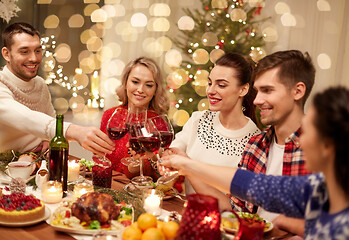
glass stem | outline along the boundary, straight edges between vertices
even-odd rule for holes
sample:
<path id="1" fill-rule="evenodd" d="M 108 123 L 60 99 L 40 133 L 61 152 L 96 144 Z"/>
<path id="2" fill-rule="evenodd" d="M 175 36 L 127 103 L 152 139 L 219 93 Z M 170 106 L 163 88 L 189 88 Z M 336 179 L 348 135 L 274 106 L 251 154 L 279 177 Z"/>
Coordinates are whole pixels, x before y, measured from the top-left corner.
<path id="1" fill-rule="evenodd" d="M 144 176 L 143 173 L 143 159 L 140 158 L 139 161 L 140 159 L 140 176 L 143 177 Z"/>

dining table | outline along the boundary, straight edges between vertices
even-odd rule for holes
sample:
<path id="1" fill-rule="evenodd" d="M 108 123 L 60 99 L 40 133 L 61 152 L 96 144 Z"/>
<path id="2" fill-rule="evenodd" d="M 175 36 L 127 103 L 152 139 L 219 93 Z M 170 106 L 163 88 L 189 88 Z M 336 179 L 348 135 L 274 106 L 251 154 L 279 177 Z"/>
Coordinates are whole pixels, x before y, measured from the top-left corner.
<path id="1" fill-rule="evenodd" d="M 14 227 L 0 226 L 0 239 L 3 240 L 47 240 L 49 239 L 70 240 L 77 239 L 67 233 L 63 232 L 57 231 L 50 225 L 45 221 L 43 221 L 36 224 L 30 226 L 20 227 Z M 181 194 L 177 196 L 163 201 L 162 208 L 169 212 L 174 211 L 181 213 L 183 212 L 185 201 L 186 203 L 186 197 Z M 272 230 L 264 234 L 264 240 L 288 239 L 292 238 L 293 234 L 289 233 L 277 228 L 274 226 Z M 126 184 L 130 183 L 130 181 L 123 173 L 113 172 L 113 176 L 111 188 L 114 190 L 122 190 Z M 1 184 L 0 187 L 4 187 Z"/>

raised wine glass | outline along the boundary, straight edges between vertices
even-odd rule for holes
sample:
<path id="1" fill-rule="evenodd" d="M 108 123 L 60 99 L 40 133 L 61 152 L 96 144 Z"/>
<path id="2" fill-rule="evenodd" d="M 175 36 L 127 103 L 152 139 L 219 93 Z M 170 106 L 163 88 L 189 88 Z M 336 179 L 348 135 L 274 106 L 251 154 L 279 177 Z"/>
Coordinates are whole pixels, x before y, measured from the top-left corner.
<path id="1" fill-rule="evenodd" d="M 152 121 L 156 127 L 159 133 L 161 142 L 161 147 L 163 151 L 169 148 L 170 145 L 173 140 L 174 134 L 174 130 L 172 125 L 166 114 L 163 114 L 149 119 Z M 178 171 L 168 171 L 157 180 L 157 184 L 165 184 L 171 181 L 177 177 L 178 175 Z"/>
<path id="2" fill-rule="evenodd" d="M 126 122 L 126 126 L 128 130 L 129 138 L 129 144 L 132 149 L 138 154 L 142 154 L 144 153 L 144 149 L 138 138 L 140 135 L 142 130 L 141 129 L 146 125 L 147 111 L 146 109 L 142 108 L 130 108 L 129 110 L 129 114 Z M 135 160 L 132 158 L 128 160 L 134 165 L 132 166 L 136 166 L 137 163 L 139 163 L 140 171 L 140 175 L 135 177 L 131 179 L 131 182 L 136 185 L 141 186 L 145 185 L 148 183 L 153 181 L 152 178 L 148 176 L 144 176 L 143 171 L 143 159 Z"/>
<path id="3" fill-rule="evenodd" d="M 127 131 L 126 124 L 126 119 L 128 115 L 128 110 L 124 108 L 120 107 L 117 107 L 108 121 L 106 130 L 108 135 L 110 139 L 115 140 L 121 139 L 122 138 L 126 135 Z"/>

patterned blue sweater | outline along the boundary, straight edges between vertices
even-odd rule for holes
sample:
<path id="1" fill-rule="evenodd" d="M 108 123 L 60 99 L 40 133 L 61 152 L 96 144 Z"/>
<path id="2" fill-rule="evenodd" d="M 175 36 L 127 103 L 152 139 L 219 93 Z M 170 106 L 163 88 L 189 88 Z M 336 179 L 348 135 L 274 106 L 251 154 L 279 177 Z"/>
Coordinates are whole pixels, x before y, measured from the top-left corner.
<path id="1" fill-rule="evenodd" d="M 319 240 L 331 239 L 342 240 L 349 239 L 349 207 L 337 213 L 333 214 L 328 213 L 329 202 L 327 189 L 323 174 L 315 174 L 304 176 L 291 177 L 287 176 L 273 176 L 261 174 L 257 174 L 239 169 L 231 183 L 231 193 L 236 196 L 260 206 L 269 211 L 283 214 L 289 217 L 302 218 L 306 219 L 304 236 L 306 240 L 314 239 Z"/>

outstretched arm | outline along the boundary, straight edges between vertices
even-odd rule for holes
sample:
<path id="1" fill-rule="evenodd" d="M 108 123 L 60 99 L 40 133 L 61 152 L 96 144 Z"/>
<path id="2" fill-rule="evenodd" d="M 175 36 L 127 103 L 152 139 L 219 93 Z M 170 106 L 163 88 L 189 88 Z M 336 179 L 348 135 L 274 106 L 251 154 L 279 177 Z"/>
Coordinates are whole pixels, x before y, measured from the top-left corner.
<path id="1" fill-rule="evenodd" d="M 114 142 L 104 133 L 99 129 L 95 127 L 79 126 L 81 125 L 70 124 L 65 134 L 66 139 L 69 140 L 77 141 L 83 148 L 99 155 L 111 154 L 115 147 Z"/>

